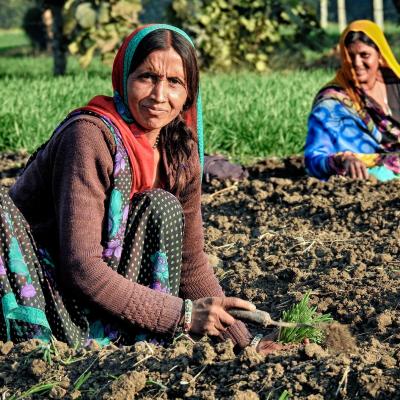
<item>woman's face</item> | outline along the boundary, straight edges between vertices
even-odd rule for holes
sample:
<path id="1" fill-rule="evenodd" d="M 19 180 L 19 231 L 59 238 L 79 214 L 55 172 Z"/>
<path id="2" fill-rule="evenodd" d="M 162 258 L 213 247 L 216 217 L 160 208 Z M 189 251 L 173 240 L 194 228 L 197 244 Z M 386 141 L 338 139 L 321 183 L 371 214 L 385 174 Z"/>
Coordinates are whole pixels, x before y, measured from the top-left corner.
<path id="1" fill-rule="evenodd" d="M 373 85 L 378 77 L 379 70 L 381 57 L 379 52 L 375 48 L 368 45 L 360 41 L 356 41 L 350 45 L 347 49 L 352 62 L 352 64 L 359 82 L 360 84 Z"/>
<path id="2" fill-rule="evenodd" d="M 160 50 L 150 53 L 141 65 L 129 75 L 127 84 L 128 104 L 130 110 L 136 122 L 148 132 L 159 132 L 161 128 L 165 126 L 178 116 L 183 108 L 187 98 L 187 88 L 184 68 L 182 60 L 178 53 L 173 48 L 166 50 Z"/>

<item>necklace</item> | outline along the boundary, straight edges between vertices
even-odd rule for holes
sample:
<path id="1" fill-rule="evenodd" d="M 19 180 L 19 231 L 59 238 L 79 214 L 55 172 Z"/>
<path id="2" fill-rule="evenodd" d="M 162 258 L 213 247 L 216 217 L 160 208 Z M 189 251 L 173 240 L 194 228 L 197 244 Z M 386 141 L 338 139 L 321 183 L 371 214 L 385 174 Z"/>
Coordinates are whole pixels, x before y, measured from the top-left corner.
<path id="1" fill-rule="evenodd" d="M 158 146 L 160 138 L 160 134 L 158 134 L 153 145 L 152 146 L 153 149 L 156 149 Z"/>

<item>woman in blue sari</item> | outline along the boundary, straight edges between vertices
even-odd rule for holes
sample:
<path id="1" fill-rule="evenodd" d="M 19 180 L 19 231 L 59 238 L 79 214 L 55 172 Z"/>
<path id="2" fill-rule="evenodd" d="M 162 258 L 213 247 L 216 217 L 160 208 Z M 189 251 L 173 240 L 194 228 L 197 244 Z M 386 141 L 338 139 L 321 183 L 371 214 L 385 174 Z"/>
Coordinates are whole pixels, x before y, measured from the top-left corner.
<path id="1" fill-rule="evenodd" d="M 308 133 L 305 148 L 305 162 L 307 171 L 311 175 L 324 180 L 333 175 L 343 175 L 358 179 L 367 179 L 370 174 L 383 181 L 397 178 L 400 173 L 399 153 L 400 149 L 400 68 L 381 30 L 375 23 L 361 19 L 350 24 L 341 36 L 340 43 L 341 60 L 342 64 L 334 79 L 321 89 L 315 98 L 308 122 Z"/>

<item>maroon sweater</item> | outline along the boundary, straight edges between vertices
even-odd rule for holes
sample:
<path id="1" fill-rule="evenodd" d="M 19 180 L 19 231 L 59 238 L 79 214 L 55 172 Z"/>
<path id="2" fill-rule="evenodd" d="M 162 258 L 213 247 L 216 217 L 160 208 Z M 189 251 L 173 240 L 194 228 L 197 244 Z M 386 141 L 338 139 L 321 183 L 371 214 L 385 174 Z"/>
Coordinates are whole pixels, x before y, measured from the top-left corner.
<path id="1" fill-rule="evenodd" d="M 10 190 L 11 197 L 29 223 L 37 243 L 48 248 L 55 258 L 58 266 L 58 277 L 65 290 L 74 293 L 79 293 L 82 298 L 95 303 L 102 309 L 118 318 L 154 332 L 171 334 L 175 331 L 181 315 L 182 299 L 168 294 L 162 293 L 128 280 L 111 269 L 102 259 L 103 244 L 106 240 L 108 199 L 112 183 L 114 140 L 107 127 L 96 117 L 80 116 L 74 118 L 63 131 L 54 136 L 28 167 Z M 194 300 L 199 298 L 211 296 L 223 296 L 223 292 L 208 262 L 203 249 L 204 243 L 201 212 L 201 177 L 198 157 L 195 172 L 184 193 L 179 197 L 185 216 L 180 296 Z M 234 342 L 243 347 L 249 344 L 250 335 L 244 324 L 238 321 L 227 332 Z M 167 186 L 173 179 L 165 161 L 165 154 L 160 154 Z"/>

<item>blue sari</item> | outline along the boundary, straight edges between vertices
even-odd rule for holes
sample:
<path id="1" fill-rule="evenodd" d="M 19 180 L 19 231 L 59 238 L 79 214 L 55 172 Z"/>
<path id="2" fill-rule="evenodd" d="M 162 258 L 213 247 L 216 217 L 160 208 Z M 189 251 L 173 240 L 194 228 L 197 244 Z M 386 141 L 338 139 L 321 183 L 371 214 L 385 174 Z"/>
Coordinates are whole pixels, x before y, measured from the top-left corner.
<path id="1" fill-rule="evenodd" d="M 392 117 L 384 115 L 383 111 L 374 100 L 362 93 L 366 107 L 360 111 L 355 109 L 354 104 L 340 87 L 332 85 L 322 89 L 317 96 L 308 120 L 308 133 L 305 146 L 305 164 L 308 173 L 320 179 L 326 180 L 329 176 L 341 173 L 335 167 L 333 157 L 339 153 L 350 152 L 365 163 L 370 174 L 374 175 L 381 181 L 397 178 L 400 172 L 400 166 L 398 153 L 400 149 L 399 138 L 399 124 Z M 376 155 L 371 157 L 365 157 L 365 155 Z"/>

